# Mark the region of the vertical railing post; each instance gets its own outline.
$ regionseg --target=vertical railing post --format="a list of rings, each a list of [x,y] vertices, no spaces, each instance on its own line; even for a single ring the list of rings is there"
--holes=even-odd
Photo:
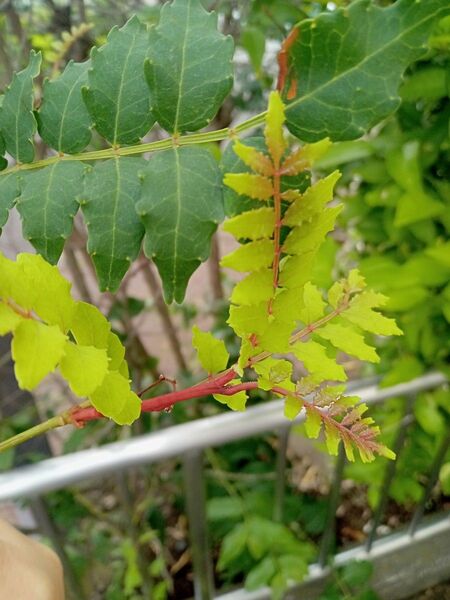
[[[206,500],[205,483],[203,475],[203,452],[195,450],[186,454],[183,459],[186,505],[188,519],[194,576],[194,600],[212,600],[214,596],[213,571],[208,539],[206,513]]]
[[[286,486],[286,477],[287,447],[291,428],[289,426],[283,428],[278,431],[278,444],[276,462],[276,474],[274,496],[273,519],[277,522],[281,522],[283,518],[284,503]]]
[[[346,458],[342,442],[339,447],[338,455],[335,468],[334,477],[330,493],[324,532],[322,536],[319,552],[318,564],[322,569],[326,566],[332,545],[333,545],[335,537],[336,512],[339,504],[341,486]]]
[[[450,431],[443,439],[439,447],[432,464],[429,473],[428,481],[421,500],[415,511],[409,527],[409,533],[412,537],[414,535],[421,520],[424,514],[426,504],[430,496],[439,475],[440,468],[444,460],[450,445]]]
[[[365,545],[367,552],[370,552],[376,537],[377,529],[385,511],[389,496],[389,491],[396,472],[399,455],[404,445],[408,427],[414,418],[411,413],[414,400],[414,396],[409,396],[406,401],[404,416],[399,426],[392,449],[396,456],[395,461],[389,461],[384,472],[384,477],[381,486],[380,497],[372,519],[371,527]]]

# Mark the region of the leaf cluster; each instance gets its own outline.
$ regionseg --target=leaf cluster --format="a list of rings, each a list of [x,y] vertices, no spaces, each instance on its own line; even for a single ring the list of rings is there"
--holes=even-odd
[[[15,365],[15,373],[20,389],[32,390],[50,373],[56,369],[68,383],[73,393],[80,397],[86,397],[95,408],[121,425],[130,424],[140,415],[140,399],[131,391],[124,347],[106,319],[98,309],[87,303],[73,300],[70,294],[70,285],[60,274],[57,268],[48,264],[38,255],[20,254],[14,262],[0,254],[0,335],[12,334],[12,355]]]
[[[7,152],[18,164],[0,176],[0,228],[5,224],[10,208],[16,203],[22,219],[24,235],[49,262],[56,263],[71,232],[74,217],[80,205],[89,231],[88,249],[94,261],[101,289],[115,291],[144,241],[144,252],[156,263],[163,280],[166,300],[182,302],[189,277],[208,255],[211,235],[224,216],[221,183],[216,163],[206,150],[190,147],[194,144],[229,137],[229,130],[185,136],[210,124],[233,85],[233,41],[216,30],[217,15],[205,11],[200,0],[174,0],[163,5],[158,24],[149,28],[134,15],[122,28],[113,27],[103,45],[93,48],[89,60],[81,63],[69,62],[60,76],[44,81],[39,108],[34,105],[34,81],[38,79],[41,57],[32,50],[27,68],[15,74],[3,95],[0,110],[0,170],[8,165],[2,154]],[[400,0],[388,8],[379,8],[369,0],[360,0],[343,9],[302,21],[286,59],[284,96],[289,100],[286,111],[287,125],[293,134],[311,142],[329,136],[334,140],[358,137],[398,107],[397,89],[404,69],[425,52],[424,43],[437,19],[447,11],[446,0],[409,1]],[[157,122],[174,139],[147,145],[138,143]],[[36,132],[56,155],[34,163]],[[105,150],[86,152],[94,131],[109,147]],[[127,156],[144,153],[146,149],[163,150],[156,160],[146,161]],[[241,126],[241,130],[262,122],[262,115]],[[299,13],[297,8],[282,17],[288,23]],[[361,45],[360,31],[369,31],[366,43]]]

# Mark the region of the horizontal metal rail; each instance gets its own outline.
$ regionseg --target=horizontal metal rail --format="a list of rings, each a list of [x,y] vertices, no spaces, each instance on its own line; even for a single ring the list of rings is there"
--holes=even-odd
[[[450,576],[450,515],[422,525],[413,537],[407,532],[402,531],[385,537],[375,542],[369,554],[362,545],[336,554],[334,558],[334,565],[339,568],[356,560],[370,560],[374,568],[371,585],[381,598],[388,600],[397,600],[408,597],[436,584]],[[285,596],[285,600],[316,600],[322,592],[327,582],[331,579],[330,568],[322,568],[314,563],[309,569],[309,575],[301,584],[291,587]],[[241,589],[214,597],[218,600],[271,600],[272,596],[271,589],[261,588],[252,592]]]
[[[0,476],[0,501],[38,496],[50,491],[62,488],[89,478],[105,476],[110,473],[140,465],[148,464],[175,457],[197,450],[220,446],[227,443],[277,429],[286,425],[282,401],[277,400],[250,408],[242,413],[230,412],[180,425],[139,437],[113,443],[99,447],[45,460],[35,464],[15,469]],[[410,396],[440,386],[447,381],[444,375],[439,373],[430,373],[412,381],[387,388],[379,388],[374,384],[355,389],[363,402],[372,405],[378,404],[389,398]],[[304,420],[304,414],[300,414],[295,422],[299,423]]]

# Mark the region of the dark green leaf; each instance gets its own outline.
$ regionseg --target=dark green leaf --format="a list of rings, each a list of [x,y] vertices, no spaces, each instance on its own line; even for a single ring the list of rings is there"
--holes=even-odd
[[[17,201],[17,207],[22,219],[23,234],[43,257],[51,263],[56,263],[61,255],[65,241],[71,235],[73,224],[73,219],[78,209],[77,195],[81,192],[84,166],[81,162],[57,162],[41,170],[27,172],[22,179],[21,194]]]
[[[0,111],[0,128],[6,145],[6,149],[17,161],[23,163],[32,162],[34,158],[34,147],[32,139],[36,129],[36,122],[33,112],[33,79],[40,73],[41,55],[36,53],[32,50],[30,54],[30,60],[28,66],[23,70],[15,74],[10,86],[6,89]]]
[[[86,176],[85,187],[81,204],[88,230],[88,250],[92,257],[102,290],[115,291],[132,262],[138,256],[144,231],[143,226],[136,212],[135,205],[140,196],[141,184],[138,174],[146,165],[145,160],[138,158],[115,158],[96,165]]]
[[[192,147],[182,147],[168,150],[154,156],[149,162],[143,174],[144,178],[141,200],[137,204],[138,213],[142,216],[146,231],[144,249],[147,256],[154,259],[163,282],[164,292],[167,302],[183,300],[189,278],[203,260],[207,259],[210,247],[210,239],[218,224],[223,218],[223,203],[220,171],[214,158],[207,149]]]
[[[232,87],[233,77],[232,59],[233,55],[233,39],[220,34],[216,27],[217,18],[215,13],[208,14],[201,5],[200,0],[176,0],[163,5],[159,25],[150,31],[150,45],[146,67],[147,78],[152,94],[152,111],[161,126],[169,131],[178,133],[197,130],[207,125],[215,115]]]
[[[19,188],[19,178],[16,172],[11,172],[0,176],[0,233],[3,226],[4,226],[8,219],[9,210],[11,209],[20,193]]]
[[[148,30],[135,15],[120,29],[115,27],[110,31],[106,44],[99,49],[94,48],[91,54],[92,67],[88,72],[89,86],[83,89],[83,96],[98,132],[114,145],[119,144],[135,144],[150,129],[154,122],[150,109],[150,94],[144,75],[144,62],[148,48]]]
[[[270,556],[267,556],[250,571],[246,577],[245,584],[246,589],[251,590],[255,590],[268,584],[277,571],[277,564],[274,558]]]
[[[88,83],[87,71],[90,66],[90,60],[83,63],[76,63],[70,60],[63,73],[56,79],[51,81],[45,80],[43,88],[43,98],[41,107],[37,116],[40,135],[47,144],[60,152],[69,153],[81,152],[87,145],[91,138],[91,118],[82,97],[81,89]]]
[[[306,141],[314,141],[328,136],[335,140],[353,139],[361,136],[374,125],[399,107],[398,89],[402,75],[407,66],[426,52],[426,42],[437,19],[445,15],[449,8],[448,0],[399,0],[387,8],[380,8],[370,0],[357,0],[348,7],[299,23],[299,34],[290,51],[290,84],[294,79],[296,83],[296,98],[287,107],[287,122],[291,133]]]
[[[0,171],[4,169],[8,166],[8,162],[3,156],[6,150],[6,145],[3,137],[0,131]]]
[[[368,561],[355,561],[348,564],[343,570],[340,578],[346,585],[357,589],[365,586],[369,582],[373,572],[373,565]]]

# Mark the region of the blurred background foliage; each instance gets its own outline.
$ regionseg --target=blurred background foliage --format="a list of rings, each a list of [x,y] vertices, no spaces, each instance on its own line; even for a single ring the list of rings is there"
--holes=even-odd
[[[402,102],[398,112],[361,140],[335,144],[319,164],[320,171],[342,170],[337,194],[345,206],[337,231],[326,241],[314,276],[323,288],[358,263],[370,286],[389,296],[388,308],[406,335],[388,340],[382,348],[380,366],[362,366],[342,358],[353,378],[380,375],[384,386],[406,381],[434,368],[450,373],[450,137],[450,17],[440,21],[429,42],[429,53],[408,71],[401,89]],[[46,533],[64,554],[70,586],[76,599],[100,600],[188,598],[192,595],[192,575],[179,462],[170,461],[49,495],[44,505],[32,507],[39,521],[51,521]],[[269,584],[278,598],[289,580],[302,578],[317,554],[317,544],[326,522],[326,503],[333,463],[319,445],[304,441],[297,426],[288,443],[287,485],[282,508],[274,502],[277,439],[270,436],[227,445],[207,453],[208,514],[216,571],[216,584],[224,590],[244,581],[249,589]],[[111,26],[122,25],[133,12],[150,25],[157,23],[162,2],[139,0],[0,0],[0,90],[24,64],[31,47],[43,52],[43,77],[55,77],[70,59],[85,60],[92,45],[102,45]],[[265,108],[265,99],[277,76],[276,56],[282,41],[295,23],[321,12],[350,4],[350,0],[203,0],[206,8],[218,11],[221,30],[233,36],[237,45],[235,86],[213,124],[217,129]],[[406,439],[389,492],[390,500],[382,525],[386,531],[405,523],[419,499],[434,455],[449,427],[450,391],[441,390],[420,395],[415,403],[396,398],[373,410],[388,445],[395,445],[400,420],[406,418]],[[133,323],[135,318],[155,310],[160,316],[179,371],[178,385],[192,382],[197,376],[174,349],[180,342],[180,329],[188,329],[200,315],[209,318],[213,329],[237,353],[237,344],[226,324],[228,282],[218,277],[216,257],[211,276],[212,293],[202,307],[192,304],[165,309],[153,272],[145,274],[150,300],[143,301],[128,293],[126,285],[106,303],[116,330],[125,342],[136,385],[141,389],[159,378],[158,358],[145,349]],[[343,500],[340,506],[336,547],[364,539],[381,488],[386,461],[379,459],[370,465],[346,465]],[[100,422],[70,433],[59,451],[71,452],[220,412],[223,408],[212,400],[176,406],[170,414],[146,415],[131,430]],[[31,424],[38,416],[32,397],[22,397],[19,404],[7,381],[12,372],[5,349],[0,364],[2,371],[0,436],[7,437]],[[370,588],[371,565],[362,563],[337,573],[321,598],[377,598]],[[42,442],[0,455],[0,470],[45,457],[51,448]],[[448,508],[450,500],[450,456],[446,458],[428,510]],[[65,256],[78,291],[88,300],[91,295],[69,247]],[[253,395],[253,404],[266,399],[261,393]],[[156,392],[171,386],[163,381]],[[75,250],[85,245],[74,239]]]

